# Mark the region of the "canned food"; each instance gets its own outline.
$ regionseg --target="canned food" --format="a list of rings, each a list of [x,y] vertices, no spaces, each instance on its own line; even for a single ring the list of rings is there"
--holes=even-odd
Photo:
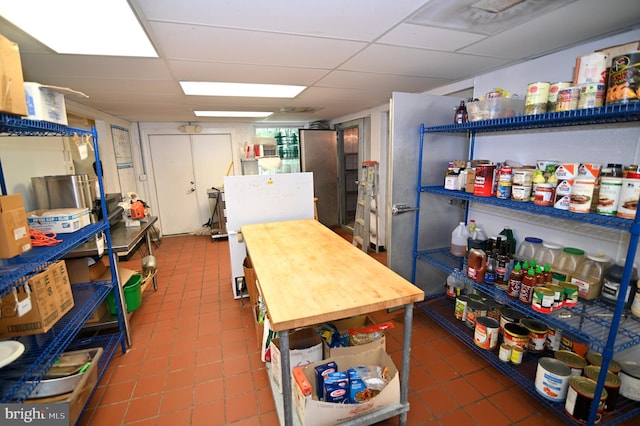
[[[527,350],[529,339],[529,330],[523,326],[519,324],[513,323],[507,323],[504,327],[504,333],[503,338],[505,343],[509,344],[512,348],[514,347],[518,347],[525,351]]]
[[[580,88],[576,86],[572,86],[563,89],[559,91],[558,100],[556,106],[556,111],[568,111],[577,109],[578,105],[579,98],[580,92]]]
[[[604,388],[606,389],[607,395],[604,404],[603,412],[611,412],[615,410],[621,384],[620,378],[615,374],[609,371],[608,371],[605,378]],[[584,376],[596,382],[597,382],[602,367],[591,365],[584,368]]]
[[[572,307],[577,305],[578,300],[579,286],[576,284],[568,282],[564,282],[560,284],[564,287],[564,299],[563,306]]]
[[[561,331],[557,329],[549,328],[547,334],[547,338],[545,344],[545,348],[554,352],[560,350],[561,345],[562,333]]]
[[[510,360],[513,364],[517,365],[521,364],[524,356],[525,351],[522,347],[516,346],[512,346],[511,349],[511,356]]]
[[[528,84],[527,92],[525,98],[525,104],[524,115],[528,115],[545,113],[547,110],[547,104],[549,95],[550,83],[548,82],[537,82]]]
[[[514,323],[518,324],[521,319],[525,318],[525,315],[511,308],[503,308],[500,313],[500,333],[503,334],[505,325],[509,323]]]
[[[584,358],[578,354],[567,350],[560,350],[555,352],[554,357],[560,361],[566,364],[571,370],[571,374],[574,376],[581,376],[583,371],[587,364]]]
[[[605,85],[602,83],[589,83],[578,86],[580,87],[580,92],[578,104],[578,108],[581,109],[587,108],[600,107],[604,105],[604,101]]]
[[[571,417],[580,422],[585,422],[588,420],[592,403],[595,396],[596,382],[586,377],[571,377],[569,381],[569,387],[565,404],[565,410]],[[599,412],[603,411],[604,403],[608,395],[607,390],[603,388],[597,411]]]
[[[617,56],[612,59],[608,80],[606,100],[606,104],[629,103],[638,101],[638,97],[637,90],[639,89],[637,81],[637,77],[640,73],[640,52],[634,51]]]
[[[475,323],[474,342],[479,348],[490,350],[494,350],[497,346],[499,330],[499,323],[495,319],[484,316],[477,318]]]
[[[526,318],[521,321],[522,326],[529,330],[528,351],[535,353],[539,353],[544,351],[545,345],[548,329],[548,327],[540,322],[529,318]]]
[[[528,169],[520,168],[513,170],[513,179],[512,181],[514,185],[519,185],[530,186],[532,185],[533,169]]]
[[[467,304],[470,299],[467,295],[461,295],[456,298],[455,308],[454,309],[454,314],[455,318],[461,321],[465,321],[466,314]]]
[[[622,179],[622,184],[619,197],[619,201],[617,209],[617,216],[622,218],[633,219],[635,218],[638,205],[638,201],[640,197],[640,179],[627,177]],[[633,176],[633,174],[628,173],[627,176]]]
[[[501,361],[505,362],[509,362],[511,358],[512,349],[511,346],[503,342],[500,346],[499,352],[498,356]]]
[[[532,188],[531,184],[527,186],[521,185],[513,185],[512,188],[511,198],[516,201],[529,202]]]
[[[548,357],[543,357],[539,359],[535,379],[535,388],[538,393],[545,398],[556,402],[565,400],[571,376],[571,372],[568,366],[556,359]]]
[[[532,309],[538,312],[543,313],[551,313],[554,305],[555,297],[555,292],[549,288],[543,287],[536,287],[533,294],[532,301]]]
[[[594,366],[601,367],[603,359],[602,355],[596,352],[592,351],[588,351],[585,358],[589,364]],[[612,373],[617,375],[621,370],[621,364],[617,361],[612,359],[609,363],[608,370]]]
[[[569,211],[580,213],[589,213],[595,185],[595,181],[592,179],[575,179],[571,195],[570,196],[570,202]]]
[[[549,94],[547,104],[547,112],[554,112],[556,111],[558,95],[560,90],[571,86],[571,82],[557,82],[550,85]]]
[[[467,304],[466,314],[465,319],[465,324],[468,327],[473,329],[475,326],[476,319],[480,317],[486,316],[486,306],[484,303],[470,300]]]

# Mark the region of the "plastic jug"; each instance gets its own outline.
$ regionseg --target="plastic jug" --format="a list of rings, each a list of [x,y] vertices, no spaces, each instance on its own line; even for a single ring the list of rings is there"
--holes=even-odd
[[[467,229],[464,222],[460,222],[458,226],[452,232],[450,252],[455,256],[461,257],[465,257],[466,254],[467,240],[469,236]]]
[[[624,260],[619,260],[618,262],[607,269],[605,273],[601,290],[600,299],[610,305],[615,305],[619,297],[624,297],[625,301],[625,308],[629,308],[631,305],[635,296],[638,277],[637,276],[636,267],[633,268],[626,294],[622,295],[619,290],[624,269]]]
[[[485,278],[486,262],[486,253],[481,249],[474,248],[469,251],[469,256],[467,270],[467,277],[472,280],[479,283],[483,282]]]

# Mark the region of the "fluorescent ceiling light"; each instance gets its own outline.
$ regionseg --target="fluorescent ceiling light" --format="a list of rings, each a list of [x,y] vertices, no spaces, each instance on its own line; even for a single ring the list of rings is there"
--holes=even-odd
[[[274,113],[272,112],[268,112],[234,111],[194,111],[195,115],[199,117],[266,117]]]
[[[254,97],[290,98],[293,98],[307,87],[304,86],[266,84],[234,83],[212,82],[181,81],[180,84],[185,95],[210,96]]]
[[[103,55],[114,56],[159,57],[133,11],[126,0],[60,0],[56,1],[46,0],[0,0],[0,15],[56,52],[63,54]]]

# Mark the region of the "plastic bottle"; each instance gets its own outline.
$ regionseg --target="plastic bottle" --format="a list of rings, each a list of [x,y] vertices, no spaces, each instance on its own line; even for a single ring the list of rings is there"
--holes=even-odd
[[[544,265],[548,263],[549,265],[553,265],[558,256],[562,252],[563,246],[557,243],[544,240],[542,243],[542,248],[538,251],[536,255],[536,259],[538,263]]]
[[[479,248],[485,250],[487,243],[487,237],[482,228],[476,225],[472,231],[470,231],[470,235],[467,242],[468,250],[472,248]]]
[[[600,297],[601,300],[610,305],[615,305],[620,295],[619,290],[624,269],[624,261],[619,261],[607,269],[604,276]],[[635,296],[638,278],[636,269],[634,266],[626,293],[624,296],[625,304],[625,308],[629,308],[631,305]]]
[[[523,261],[527,260],[530,261],[536,258],[537,253],[541,249],[543,240],[539,238],[535,237],[525,237],[524,241],[520,245],[517,251],[516,257],[520,260]]]
[[[552,276],[551,269],[549,263],[547,263],[544,265],[543,272],[543,280],[545,285],[547,284],[551,284],[552,282]]]
[[[505,226],[503,230],[500,233],[500,235],[504,235],[507,239],[508,243],[508,253],[512,256],[515,254],[516,250],[516,241],[513,232],[510,228]]]
[[[465,257],[466,253],[467,241],[469,235],[464,222],[460,222],[458,226],[452,232],[450,252],[455,256],[461,257]]]
[[[483,282],[485,273],[486,263],[486,253],[481,249],[474,248],[470,250],[469,255],[467,271],[467,277],[472,280],[476,282]]]
[[[484,277],[484,282],[489,285],[496,285],[496,260],[492,253],[487,253],[486,259],[486,263]]]
[[[521,285],[524,277],[524,273],[521,266],[518,261],[513,269],[509,277],[508,284],[507,293],[506,293],[508,297],[514,299],[518,299],[520,294]]]
[[[519,301],[524,304],[531,304],[534,289],[536,286],[536,282],[535,273],[533,268],[529,268],[527,274],[524,275],[521,285],[519,297]]]
[[[575,274],[581,265],[585,258],[585,252],[579,248],[565,247],[552,266],[553,271],[565,275],[564,281],[571,282],[571,279]]]
[[[500,246],[498,255],[496,258],[496,264],[495,268],[496,272],[496,286],[502,289],[506,290],[508,285],[508,281],[510,272],[510,263],[511,259],[509,253],[509,249],[510,243],[506,238],[502,241],[502,245]]]
[[[600,295],[605,273],[612,263],[611,258],[603,254],[589,254],[579,269],[571,279],[571,282],[577,284],[579,288],[579,297],[587,300],[591,300],[596,298]]]
[[[544,286],[545,282],[544,281],[543,269],[541,266],[537,265],[535,268],[536,287],[540,286]]]
[[[449,274],[446,280],[446,295],[451,298],[455,298],[460,296],[461,292],[465,285],[466,284],[455,276],[461,272],[455,267],[454,271]]]

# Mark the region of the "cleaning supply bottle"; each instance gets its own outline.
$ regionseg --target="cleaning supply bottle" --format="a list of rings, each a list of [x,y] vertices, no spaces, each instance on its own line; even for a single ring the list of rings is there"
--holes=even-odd
[[[464,222],[460,222],[458,226],[452,232],[450,252],[455,256],[461,257],[465,257],[466,254],[467,240],[469,236],[467,229]]]

